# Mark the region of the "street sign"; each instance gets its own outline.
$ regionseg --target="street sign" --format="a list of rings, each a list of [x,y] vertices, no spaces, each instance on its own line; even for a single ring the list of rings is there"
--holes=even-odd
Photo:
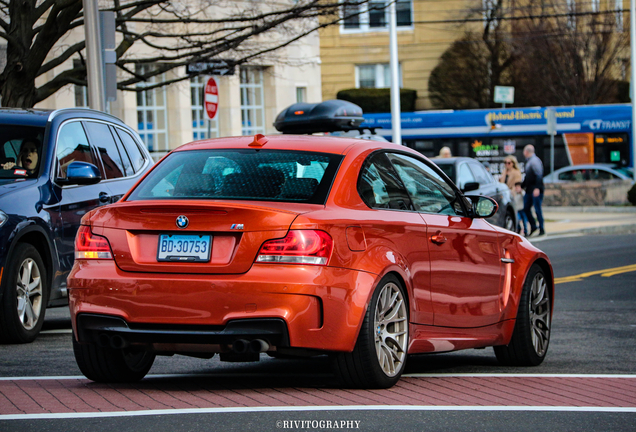
[[[204,88],[204,99],[203,103],[206,116],[209,120],[213,120],[216,116],[218,111],[218,87],[216,82],[213,77],[209,77]]]
[[[514,87],[508,86],[495,86],[494,93],[494,103],[510,104],[514,103]]]
[[[550,108],[546,109],[546,122],[547,134],[552,136],[556,135],[556,131],[557,125],[555,109],[553,108]]]
[[[228,75],[234,75],[235,67],[233,63],[225,60],[214,60],[216,61],[200,62],[193,63],[186,65],[186,72],[188,75],[197,74],[202,74],[223,76]]]

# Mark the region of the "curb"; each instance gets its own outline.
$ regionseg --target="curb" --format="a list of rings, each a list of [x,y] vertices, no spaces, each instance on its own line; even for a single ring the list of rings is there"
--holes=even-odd
[[[561,206],[543,206],[542,209],[544,213],[548,212],[557,213],[636,213],[636,206]]]
[[[528,240],[532,243],[551,239],[556,237],[578,235],[594,235],[605,234],[609,235],[616,234],[631,234],[636,233],[636,224],[624,224],[622,225],[618,225],[602,226],[569,230],[560,231],[553,234],[549,234],[542,237],[530,237]]]

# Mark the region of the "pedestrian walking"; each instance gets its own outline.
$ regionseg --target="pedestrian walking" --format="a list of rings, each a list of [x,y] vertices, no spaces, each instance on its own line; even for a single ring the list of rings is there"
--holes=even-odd
[[[528,226],[528,220],[526,215],[524,211],[524,199],[525,193],[521,186],[521,182],[517,182],[515,185],[515,192],[513,196],[514,206],[515,210],[517,214],[518,225],[517,232],[527,237],[529,233]]]
[[[441,148],[438,157],[441,158],[450,158],[452,157],[452,153],[450,147],[446,146],[445,146]]]
[[[522,174],[518,162],[517,158],[513,155],[508,155],[504,160],[505,167],[500,177],[499,181],[506,184],[514,195],[515,193],[515,185],[522,182]]]
[[[544,193],[543,175],[544,171],[543,163],[535,153],[534,145],[525,145],[523,153],[526,160],[525,169],[525,177],[521,185],[525,189],[524,204],[524,211],[528,219],[530,227],[530,231],[527,237],[529,237],[537,230],[537,220],[538,223],[539,235],[545,235],[544,222],[542,211],[542,204]],[[531,210],[534,207],[537,218],[536,222]]]

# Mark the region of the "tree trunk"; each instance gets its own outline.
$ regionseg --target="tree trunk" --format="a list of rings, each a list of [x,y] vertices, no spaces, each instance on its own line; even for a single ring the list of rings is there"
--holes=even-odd
[[[25,71],[22,62],[18,61],[14,58],[8,58],[5,69],[0,77],[1,86],[0,90],[2,107],[31,108],[36,104],[36,93],[35,78],[34,74],[30,74]]]

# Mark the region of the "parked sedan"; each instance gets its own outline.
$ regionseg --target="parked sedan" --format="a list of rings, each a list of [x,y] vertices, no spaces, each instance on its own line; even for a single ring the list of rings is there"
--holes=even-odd
[[[452,157],[450,158],[436,158],[432,159],[459,188],[463,192],[470,192],[471,194],[489,196],[493,198],[497,201],[499,208],[498,212],[490,220],[490,222],[515,232],[516,222],[516,213],[510,190],[506,184],[495,181],[492,176],[478,160],[466,157]]]
[[[502,364],[524,366],[541,364],[549,346],[554,288],[552,269],[548,257],[522,237],[484,221],[497,211],[497,202],[486,196],[464,196],[438,167],[418,153],[398,145],[358,139],[304,136],[259,136],[223,138],[190,143],[171,152],[118,203],[92,211],[84,217],[76,241],[76,261],[68,281],[75,357],[81,372],[90,379],[103,382],[140,380],[147,374],[156,356],[178,354],[209,358],[219,353],[221,361],[257,361],[262,352],[277,356],[331,355],[338,376],[347,387],[386,388],[396,383],[404,370],[408,354],[439,352],[491,346]]]
[[[631,168],[621,167],[617,167],[613,165],[601,164],[583,164],[577,165],[567,166],[556,170],[543,178],[544,183],[565,182],[576,182],[594,180],[633,180],[633,172]]]
[[[21,343],[33,341],[41,329],[47,307],[68,305],[66,281],[74,261],[74,240],[82,216],[92,209],[117,201],[151,166],[151,158],[136,133],[115,117],[95,111],[83,109],[68,109],[52,111],[34,110],[1,109],[0,117],[0,343]]]

